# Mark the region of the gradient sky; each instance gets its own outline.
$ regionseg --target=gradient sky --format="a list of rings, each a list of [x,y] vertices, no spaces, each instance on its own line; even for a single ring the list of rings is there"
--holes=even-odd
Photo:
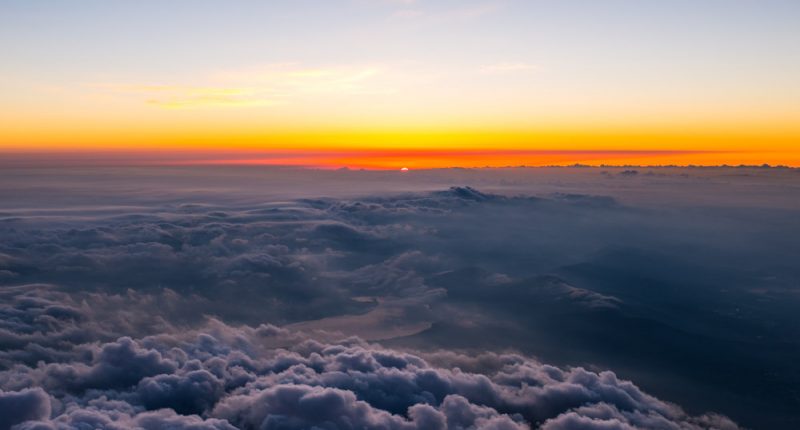
[[[800,165],[800,3],[796,1],[658,1],[446,0],[214,1],[210,0],[70,1],[5,0],[0,5],[0,150],[60,153],[80,150],[225,152],[229,161],[373,167],[623,162],[662,163],[762,163]],[[272,155],[252,156],[259,150]]]

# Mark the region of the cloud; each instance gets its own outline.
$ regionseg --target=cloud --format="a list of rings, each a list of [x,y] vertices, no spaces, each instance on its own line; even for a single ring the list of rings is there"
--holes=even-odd
[[[502,7],[502,2],[485,2],[483,3],[479,3],[468,5],[450,12],[451,15],[460,19],[467,20],[473,20],[495,12]]]
[[[233,430],[237,429],[222,419],[204,419],[198,416],[192,416],[180,415],[169,409],[144,412],[135,412],[120,402],[110,402],[103,399],[99,399],[86,408],[80,408],[70,405],[68,411],[51,420],[26,421],[12,428],[16,430],[65,430],[86,428],[116,430],[123,430],[133,428],[148,430],[160,430],[166,428],[178,430]]]
[[[779,403],[793,388],[791,355],[774,353],[786,338],[791,340],[794,314],[771,301],[794,284],[796,252],[787,243],[797,222],[792,208],[773,211],[754,201],[751,207],[716,209],[704,196],[747,192],[729,176],[636,175],[610,181],[596,169],[572,169],[560,176],[541,176],[539,169],[416,171],[411,176],[388,172],[209,169],[181,168],[182,176],[162,176],[157,169],[118,182],[103,175],[47,179],[5,194],[0,220],[0,390],[17,395],[32,387],[44,391],[51,412],[37,419],[40,429],[94,422],[110,428],[167,425],[216,428],[243,427],[277,414],[270,425],[325,426],[306,413],[309,404],[330,409],[330,425],[345,426],[339,418],[402,428],[492,428],[549,427],[735,428],[729,419],[714,414],[692,415],[658,397],[674,400],[693,411],[717,410],[736,417],[791,423],[792,402]],[[642,199],[677,199],[661,186],[684,184],[683,206],[646,205]],[[327,199],[299,192],[311,180],[332,193]],[[773,332],[761,329],[765,320],[781,322]],[[780,378],[762,374],[764,368],[783,369]],[[755,284],[764,288],[755,302],[749,294]],[[358,414],[338,416],[342,408]],[[764,400],[751,400],[755,389]],[[373,186],[394,191],[377,193]]]
[[[521,212],[559,218],[588,210],[598,215],[627,211],[612,200],[567,194],[547,198],[513,197],[487,193],[471,187],[452,187],[445,190],[352,200],[310,199],[281,204],[233,206],[179,205],[137,214],[61,224],[18,225],[2,248],[1,267],[21,281],[61,281],[1,287],[0,322],[4,331],[4,370],[0,371],[0,386],[9,398],[23,398],[33,412],[18,419],[22,428],[116,427],[235,428],[384,428],[523,429],[542,424],[549,426],[606,423],[634,426],[647,422],[698,429],[703,419],[647,394],[611,372],[551,366],[519,354],[468,355],[453,351],[418,353],[344,337],[368,326],[367,336],[377,339],[415,335],[464,311],[445,305],[447,299],[471,309],[490,295],[496,298],[471,314],[471,318],[504,311],[507,323],[516,321],[515,306],[522,305],[546,316],[591,309],[617,313],[624,302],[612,296],[572,286],[556,276],[526,278],[484,269],[462,268],[474,246],[437,240],[438,235],[454,235],[452,219],[461,219],[471,226]],[[275,321],[301,320],[288,329],[259,323],[267,310]],[[248,322],[237,326],[203,314]],[[459,253],[446,250],[443,245],[459,247]],[[716,422],[735,425],[720,416]],[[606,408],[617,414],[601,415]]]
[[[423,18],[432,23],[440,24],[444,22],[471,22],[493,13],[502,7],[501,2],[472,2],[452,7],[438,8],[417,6],[416,8],[407,8],[395,11],[392,17],[411,19]],[[417,3],[413,1],[407,2],[397,2],[409,5]]]
[[[370,85],[370,81],[381,73],[382,69],[376,66],[349,66],[305,67],[292,63],[277,63],[263,66],[224,71],[208,76],[199,85],[169,84],[139,84],[109,83],[91,84],[94,88],[113,93],[142,96],[149,105],[172,109],[274,106],[290,103],[300,97],[324,97],[328,96],[384,93],[391,89]]]
[[[601,403],[593,405],[580,407],[570,412],[548,420],[540,427],[544,430],[633,430],[641,428],[662,429],[676,428],[674,423],[657,414],[650,414],[635,410],[621,410],[612,404]],[[713,414],[707,414],[690,418],[686,424],[687,428],[710,428],[720,430],[733,430],[740,428],[726,417]]]
[[[630,382],[620,380],[611,372],[592,373],[581,368],[561,369],[518,356],[496,356],[504,364],[482,374],[463,371],[453,365],[473,358],[451,353],[438,360],[454,359],[445,367],[435,367],[420,356],[351,339],[328,344],[298,337],[283,348],[264,347],[261,339],[278,337],[288,341],[294,335],[281,329],[228,326],[217,321],[197,330],[166,333],[137,340],[126,338],[98,345],[83,345],[94,354],[87,365],[81,351],[60,362],[10,368],[0,372],[0,386],[7,390],[0,397],[0,412],[20,411],[7,425],[25,422],[20,428],[59,428],[86,425],[107,428],[122,428],[133,425],[151,428],[168,425],[178,428],[329,428],[466,429],[475,428],[524,429],[540,421],[552,426],[571,420],[595,419],[603,412],[615,412],[614,419],[629,426],[647,422],[690,428],[708,418],[687,416],[680,408],[645,394]],[[38,388],[9,388],[24,379]],[[731,421],[716,416],[715,420],[736,429]]]
[[[407,9],[402,9],[394,11],[391,16],[398,19],[413,19],[423,17],[425,16],[425,11],[418,9],[411,9],[405,8]]]
[[[94,388],[124,388],[132,386],[146,377],[175,371],[177,366],[174,361],[164,357],[158,351],[145,349],[128,337],[123,337],[114,342],[108,343],[99,348],[87,348],[86,352],[92,355],[89,364],[77,363],[68,364],[52,363],[38,367],[34,377],[38,383],[52,390],[61,391],[61,390],[79,392]]]
[[[182,375],[167,375],[163,374],[153,377],[148,377],[140,380],[137,389],[137,393],[140,397],[145,407],[152,410],[166,408],[173,409],[178,413],[186,415],[201,414],[215,404],[224,394],[222,381],[206,370],[194,370]]]
[[[271,100],[261,91],[253,87],[203,86],[173,85],[121,84],[102,83],[104,84],[93,84],[92,87],[114,93],[136,95],[148,98],[146,102],[152,105],[167,108],[194,108],[219,106],[223,107],[228,106],[232,107],[241,106],[267,106],[279,104],[280,100]]]
[[[49,418],[51,413],[51,408],[49,398],[45,391],[40,388],[31,388],[13,392],[7,392],[0,390],[0,429],[4,430],[9,429],[15,425],[26,421],[35,420],[45,420]]]
[[[244,89],[204,88],[199,88],[183,89],[175,88],[170,91],[171,95],[163,96],[159,96],[153,95],[154,98],[147,99],[147,103],[161,107],[178,109],[185,108],[220,107],[240,107],[263,106],[274,106],[280,104],[280,101],[259,97],[256,91]]]
[[[367,92],[371,91],[365,84],[383,72],[382,67],[375,65],[305,67],[294,63],[278,63],[239,69],[223,71],[216,74],[215,78],[225,81],[248,82],[256,85],[263,90],[271,92],[280,97],[289,97],[294,95],[307,94],[346,93],[350,94]]]
[[[537,65],[519,62],[506,62],[502,63],[490,64],[481,67],[480,72],[484,74],[504,74],[533,71],[539,68]]]

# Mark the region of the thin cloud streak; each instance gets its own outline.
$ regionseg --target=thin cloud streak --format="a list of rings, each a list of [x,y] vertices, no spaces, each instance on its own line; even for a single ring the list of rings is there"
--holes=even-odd
[[[504,5],[500,2],[485,2],[468,4],[445,9],[433,9],[428,3],[427,7],[419,2],[413,0],[407,1],[398,1],[390,2],[404,7],[396,10],[391,14],[391,18],[406,19],[412,20],[417,19],[432,23],[457,22],[469,22],[474,21],[496,12]]]
[[[506,62],[502,63],[492,64],[481,67],[481,72],[485,74],[500,74],[520,72],[530,71],[538,69],[539,66],[532,64],[521,62]]]
[[[206,77],[202,85],[185,85],[170,83],[151,84],[145,83],[94,83],[89,86],[103,91],[140,97],[149,105],[166,108],[205,108],[271,106],[289,103],[295,99],[306,96],[320,96],[391,93],[391,89],[373,85],[369,81],[381,74],[382,68],[375,66],[343,66],[305,67],[292,63],[278,63],[269,65],[219,72]]]

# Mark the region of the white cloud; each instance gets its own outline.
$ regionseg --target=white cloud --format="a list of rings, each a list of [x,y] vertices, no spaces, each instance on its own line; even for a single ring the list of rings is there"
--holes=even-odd
[[[139,95],[150,105],[168,108],[227,107],[270,106],[289,103],[294,98],[312,95],[322,96],[329,95],[384,94],[392,91],[370,81],[383,71],[380,67],[369,65],[307,67],[292,63],[277,63],[260,66],[224,71],[207,76],[198,83],[189,85],[172,83],[146,84],[107,83],[91,84],[91,86],[109,92]]]
[[[504,62],[493,64],[485,65],[481,67],[480,72],[486,74],[501,74],[523,72],[535,70],[539,68],[537,65],[521,62]]]

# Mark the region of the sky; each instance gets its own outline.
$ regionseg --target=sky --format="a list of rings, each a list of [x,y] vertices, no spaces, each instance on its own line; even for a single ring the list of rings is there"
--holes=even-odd
[[[0,0],[0,430],[142,429],[207,430],[263,429],[508,430],[641,429],[670,430],[800,429],[800,116],[800,1],[771,0]]]
[[[144,0],[135,2],[78,0],[69,2],[8,0],[0,3],[0,92],[0,152],[60,155],[90,152],[114,153],[117,160],[142,161],[165,151],[180,152],[182,162],[262,163],[379,168],[588,163],[637,164],[800,164],[800,55],[798,51],[800,6],[796,1],[720,1],[377,0],[285,1]]]

